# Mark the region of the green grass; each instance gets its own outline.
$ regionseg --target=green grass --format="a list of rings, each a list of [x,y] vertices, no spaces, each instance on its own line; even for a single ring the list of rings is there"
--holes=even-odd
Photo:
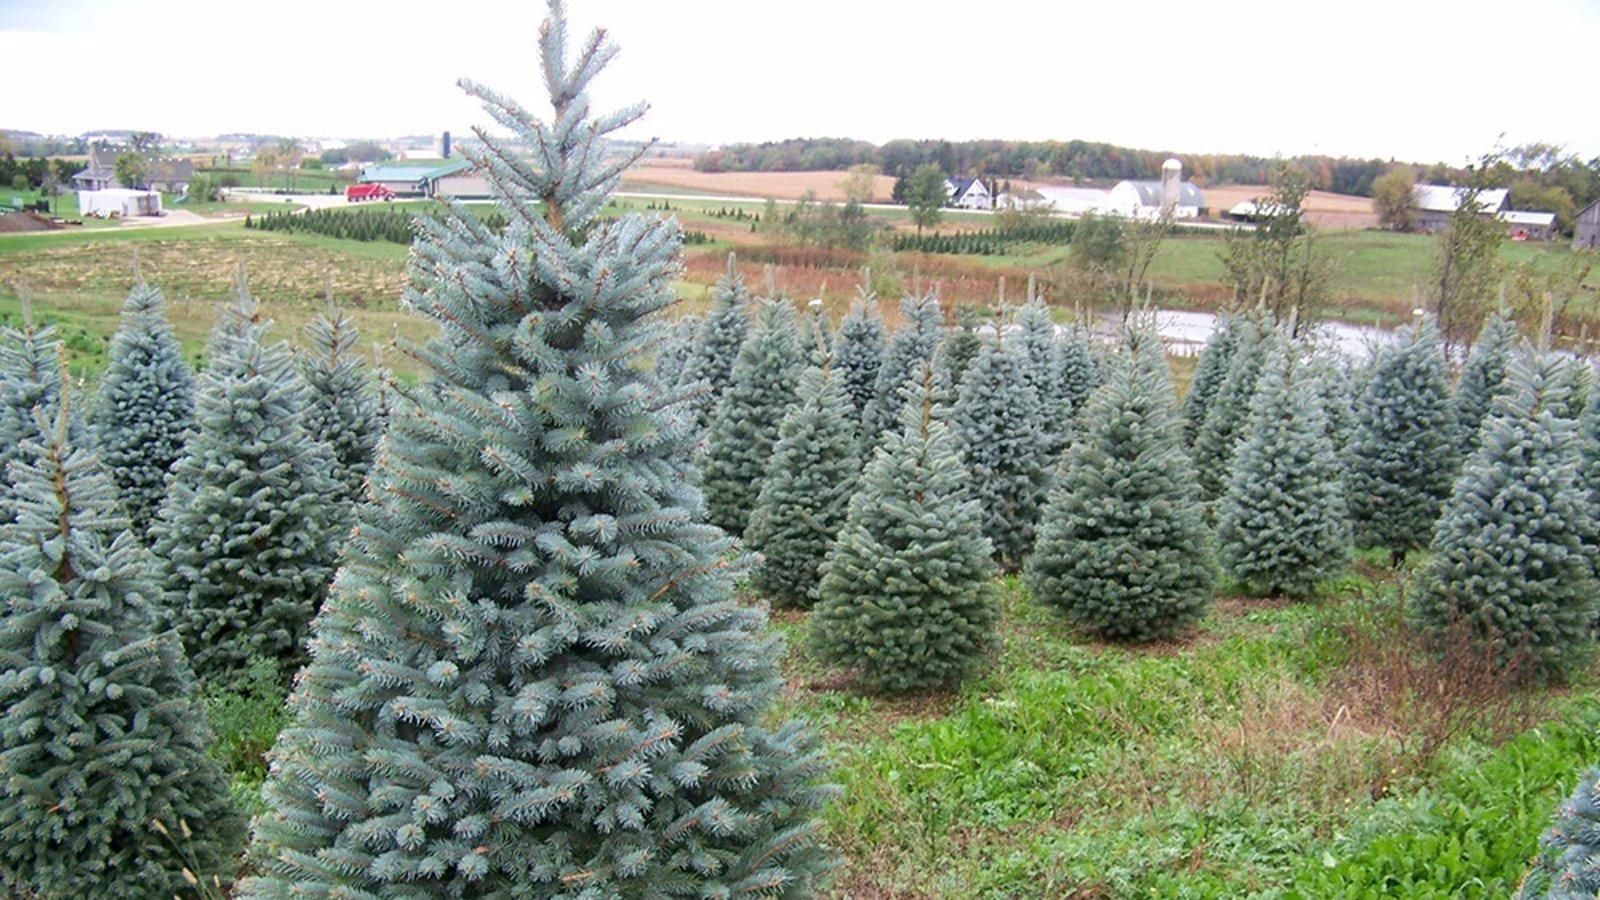
[[[826,816],[830,836],[849,858],[837,896],[944,897],[1499,897],[1515,887],[1550,816],[1582,766],[1600,753],[1600,707],[1587,692],[1562,698],[1545,725],[1498,747],[1483,734],[1467,735],[1417,774],[1389,781],[1393,747],[1383,736],[1338,723],[1331,678],[1341,664],[1342,645],[1326,637],[1353,605],[1393,589],[1352,577],[1333,601],[1293,606],[1231,602],[1185,641],[1148,648],[1107,647],[1073,634],[1055,615],[1034,605],[1014,582],[1005,583],[1004,645],[987,675],[957,695],[894,700],[862,697],[840,690],[803,648],[804,624],[790,617],[783,626],[792,638],[786,713],[819,723],[831,746],[843,795]],[[1385,784],[1383,799],[1372,799],[1373,784]]]

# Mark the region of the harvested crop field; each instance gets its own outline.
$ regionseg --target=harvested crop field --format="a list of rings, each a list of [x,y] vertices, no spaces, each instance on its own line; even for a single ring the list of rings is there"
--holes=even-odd
[[[841,201],[846,198],[839,185],[847,176],[846,172],[834,171],[810,172],[734,172],[716,173],[702,172],[679,165],[646,164],[634,167],[624,175],[623,190],[646,188],[660,189],[667,188],[683,192],[737,196],[769,197],[779,199],[800,199],[809,189],[819,199]],[[874,179],[873,201],[887,202],[893,188],[894,178],[881,175]]]
[[[1311,191],[1306,200],[1307,219],[1315,226],[1327,229],[1364,229],[1378,227],[1378,216],[1373,212],[1371,198],[1321,191]],[[1237,204],[1270,194],[1272,187],[1265,185],[1231,185],[1202,188],[1208,208],[1219,214]]]

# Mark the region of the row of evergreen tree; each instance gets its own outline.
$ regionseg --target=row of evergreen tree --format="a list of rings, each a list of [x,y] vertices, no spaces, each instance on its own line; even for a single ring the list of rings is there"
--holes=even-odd
[[[366,241],[382,241],[407,245],[411,244],[416,235],[415,221],[420,214],[402,208],[381,207],[374,209],[351,210],[325,209],[272,211],[258,216],[247,214],[244,227],[259,230],[317,234],[339,239]],[[505,216],[497,211],[484,215],[485,222],[496,230],[504,229],[506,221]]]
[[[929,253],[996,255],[1005,253],[1011,246],[1024,243],[1063,246],[1071,243],[1076,232],[1076,221],[1055,219],[997,228],[991,228],[963,231],[945,234],[902,234],[894,236],[893,247],[895,251],[911,251]]]
[[[0,868],[15,890],[50,896],[172,896],[194,892],[194,872],[229,873],[245,835],[225,774],[205,755],[210,731],[195,698],[196,682],[226,685],[254,660],[274,661],[287,676],[303,661],[311,620],[325,593],[355,498],[362,491],[381,427],[371,377],[356,354],[357,336],[351,321],[335,310],[312,321],[301,353],[269,338],[267,324],[244,284],[210,336],[206,369],[195,376],[184,359],[158,289],[138,283],[126,299],[104,375],[83,416],[61,376],[61,344],[50,328],[7,329],[0,344],[0,412],[6,439],[0,456],[0,539],[9,603],[0,632],[0,696],[7,713],[0,727],[6,778],[0,823]]]
[[[1143,328],[1129,330],[1118,353],[1098,355],[1079,332],[1060,337],[1044,305],[1031,300],[1006,324],[948,330],[934,298],[905,298],[902,327],[889,339],[870,295],[855,304],[834,335],[815,309],[801,321],[788,301],[751,298],[731,263],[704,322],[686,318],[657,361],[664,376],[684,386],[705,435],[698,462],[712,520],[766,557],[753,573],[755,587],[778,603],[812,606],[859,473],[900,416],[920,364],[932,367],[927,408],[949,428],[966,472],[965,496],[977,503],[982,532],[1001,571],[1025,570],[1038,598],[1062,605],[1079,625],[1113,638],[1146,639],[1168,636],[1204,612],[1215,568],[1252,593],[1307,597],[1344,569],[1354,546],[1387,548],[1397,563],[1411,550],[1433,548],[1412,598],[1417,620],[1441,632],[1464,622],[1514,660],[1551,677],[1572,671],[1591,648],[1589,591],[1600,554],[1595,524],[1600,507],[1600,404],[1587,405],[1588,368],[1580,362],[1518,344],[1514,324],[1501,314],[1490,319],[1454,389],[1436,329],[1428,319],[1402,331],[1364,367],[1353,368],[1327,351],[1290,338],[1294,326],[1257,315],[1226,316],[1210,341],[1181,410],[1176,404],[1160,345]],[[1139,582],[1169,577],[1190,587],[1183,596],[1147,591]],[[1520,462],[1540,440],[1554,445],[1554,456]],[[1506,491],[1534,491],[1507,510]],[[1106,375],[1115,375],[1098,399],[1090,393]]]
[[[1491,317],[1453,387],[1435,324],[1421,319],[1356,368],[1263,315],[1226,316],[1209,343],[1183,404],[1177,402],[1163,348],[1148,323],[1129,322],[1115,351],[1096,353],[1078,332],[1060,336],[1044,306],[1030,301],[1006,327],[947,329],[932,297],[902,301],[903,327],[888,336],[871,297],[863,295],[833,334],[815,308],[801,321],[788,301],[750,298],[731,263],[705,320],[684,319],[656,359],[662,376],[688,391],[705,432],[697,458],[713,519],[760,554],[750,585],[776,603],[813,608],[809,632],[821,656],[851,668],[868,689],[899,691],[947,684],[975,671],[994,641],[993,572],[1020,568],[1036,600],[1057,606],[1078,626],[1111,639],[1148,640],[1172,635],[1205,615],[1219,576],[1252,593],[1306,598],[1344,570],[1355,546],[1387,548],[1397,565],[1413,549],[1430,550],[1410,589],[1412,618],[1440,642],[1470,636],[1494,647],[1501,665],[1519,677],[1563,678],[1591,656],[1600,548],[1600,403],[1588,403],[1589,366],[1522,342],[1506,315]],[[1588,859],[1600,773],[1594,773],[1568,806],[1531,884],[1595,884]]]

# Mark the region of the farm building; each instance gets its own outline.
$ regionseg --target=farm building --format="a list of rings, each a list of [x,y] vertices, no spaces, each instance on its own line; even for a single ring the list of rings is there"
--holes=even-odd
[[[463,160],[457,159],[439,168],[429,180],[426,189],[428,196],[440,198],[463,199],[485,199],[491,197],[488,177]]]
[[[1593,249],[1600,246],[1600,201],[1596,201],[1588,206],[1578,215],[1575,228],[1574,243],[1574,249]]]
[[[1508,210],[1499,214],[1499,218],[1507,224],[1509,234],[1513,240],[1524,240],[1545,241],[1553,238],[1556,227],[1556,218],[1555,213],[1531,211]]]
[[[78,207],[80,215],[104,218],[121,218],[163,215],[161,194],[155,191],[115,188],[107,188],[99,190],[78,192]]]
[[[115,187],[116,185],[113,161],[108,151],[103,150],[100,144],[90,145],[88,163],[86,167],[72,176],[74,187],[80,191],[97,191]]]
[[[949,198],[948,205],[959,208],[985,210],[994,208],[994,196],[980,177],[946,179],[946,187]]]
[[[1433,233],[1443,230],[1447,225],[1450,218],[1464,202],[1464,188],[1448,185],[1417,185],[1414,190],[1416,210],[1416,227],[1418,231]],[[1480,191],[1477,196],[1477,207],[1480,214],[1488,216],[1497,216],[1509,210],[1509,191],[1505,189],[1489,189]]]
[[[1198,187],[1191,182],[1182,180],[1182,165],[1177,159],[1169,159],[1163,164],[1161,180],[1126,180],[1119,183],[1112,189],[1107,202],[1109,212],[1134,218],[1155,218],[1169,211],[1174,219],[1198,218],[1204,211],[1204,198]]]
[[[433,197],[435,184],[442,179],[471,168],[468,160],[451,160],[435,165],[372,165],[363,169],[356,181],[363,184],[381,184],[399,197]],[[461,197],[462,194],[447,194],[451,197]]]

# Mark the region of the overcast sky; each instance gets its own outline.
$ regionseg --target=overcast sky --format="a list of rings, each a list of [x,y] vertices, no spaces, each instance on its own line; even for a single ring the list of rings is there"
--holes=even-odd
[[[1600,117],[1593,110],[1592,61],[1600,46],[1600,0],[1282,2],[954,2],[859,0],[572,0],[569,12],[581,32],[604,23],[623,53],[594,89],[601,104],[647,99],[653,110],[629,136],[713,143],[793,137],[1085,139],[1155,149],[1291,155],[1308,152],[1458,163],[1503,143],[1553,141],[1587,157],[1600,155]],[[230,3],[217,0],[0,0],[0,126],[71,135],[94,129],[133,128],[193,136],[238,131],[342,138],[465,130],[487,119],[453,85],[464,74],[534,105],[541,91],[534,51],[543,2],[321,0]]]

